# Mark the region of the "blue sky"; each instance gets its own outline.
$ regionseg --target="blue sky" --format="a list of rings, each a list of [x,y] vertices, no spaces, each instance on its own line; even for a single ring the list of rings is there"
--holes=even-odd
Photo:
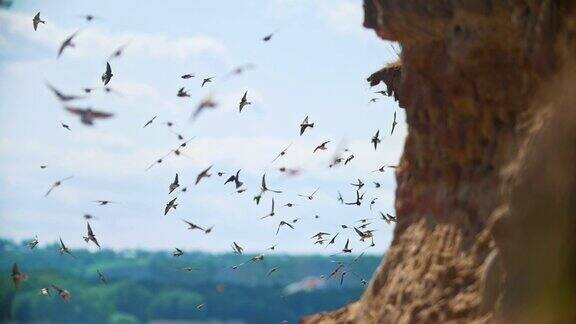
[[[395,57],[389,45],[362,27],[362,3],[354,0],[135,1],[84,1],[74,0],[16,1],[11,9],[0,11],[0,237],[22,239],[37,235],[42,243],[54,242],[60,235],[71,247],[86,246],[82,239],[85,229],[84,212],[99,217],[91,223],[104,248],[172,249],[176,247],[214,252],[229,251],[233,240],[255,253],[277,242],[280,253],[332,253],[342,248],[346,237],[350,237],[356,253],[363,249],[352,232],[340,229],[339,224],[351,224],[358,219],[374,217],[376,254],[388,249],[393,227],[377,219],[379,211],[393,213],[395,182],[393,172],[370,173],[383,164],[397,164],[406,134],[403,111],[392,100],[372,93],[382,87],[370,88],[364,79]],[[45,85],[46,80],[65,93],[80,94],[83,87],[101,86],[100,76],[104,71],[107,57],[122,44],[128,44],[122,57],[111,61],[114,76],[109,84],[116,93],[96,92],[73,105],[113,112],[115,117],[87,128],[66,111]],[[191,184],[198,173],[213,163],[215,171],[233,172],[242,168],[241,177],[249,190],[239,195],[216,174],[178,196],[179,209],[163,216],[163,207],[170,198],[167,188],[177,171],[182,185]],[[162,124],[165,120],[176,123],[172,130],[188,137],[197,136],[184,151],[188,157],[168,158],[164,163],[145,172],[146,166],[178,145],[178,139]],[[291,201],[299,206],[279,209],[275,217],[259,220],[269,212],[272,194],[265,194],[259,207],[252,202],[265,171],[270,187],[284,190],[282,195],[274,195],[277,207]],[[366,184],[366,199],[361,207],[339,205],[336,191],[341,191],[347,201],[354,200],[354,187],[349,185],[360,177]],[[351,149],[356,157],[348,166],[331,169],[327,167],[339,143]],[[220,104],[217,110],[206,112],[193,124],[187,120],[199,101],[210,95]],[[311,236],[319,231],[341,233],[336,245],[328,248],[312,244]],[[66,50],[60,59],[55,58],[60,43],[77,29],[76,48]],[[210,235],[187,231],[181,217],[203,226],[216,226]],[[257,69],[227,79],[225,75],[236,66],[252,62]],[[301,217],[294,231],[285,228],[276,236],[278,221]],[[44,194],[54,181],[71,175],[75,176],[45,199]],[[300,168],[304,171],[299,177],[287,177],[276,170],[281,166]],[[307,114],[316,126],[299,137],[299,124]],[[252,104],[239,114],[236,106],[245,90]],[[46,23],[34,32],[31,20],[38,10]],[[369,139],[380,128],[383,140],[376,152]],[[98,199],[115,200],[121,204],[100,207],[91,201]],[[291,142],[287,156],[271,165],[270,161]],[[389,135],[394,110],[398,113],[399,124],[393,136]],[[313,202],[296,195],[312,192],[316,187],[321,187]],[[311,154],[317,144],[329,140],[329,150]],[[78,15],[90,13],[103,19],[87,23]],[[177,98],[176,91],[183,86],[189,90],[191,98]],[[201,89],[201,77],[215,76],[214,82]],[[276,30],[273,40],[265,44],[260,38]],[[195,73],[197,78],[182,81],[180,74]],[[156,122],[143,130],[143,124],[157,114]],[[60,121],[70,125],[71,133],[61,127]],[[368,201],[378,198],[371,213]],[[371,181],[381,182],[382,187],[376,190]],[[376,103],[367,104],[372,97],[380,98]]]

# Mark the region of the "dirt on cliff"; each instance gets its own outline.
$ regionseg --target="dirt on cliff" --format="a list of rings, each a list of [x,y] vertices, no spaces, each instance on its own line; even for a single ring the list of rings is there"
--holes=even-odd
[[[302,323],[436,323],[445,322],[576,323],[576,92],[576,8],[572,1],[517,0],[503,1],[473,0],[364,0],[365,27],[373,29],[380,38],[399,42],[402,46],[401,63],[390,65],[370,76],[370,84],[384,82],[406,112],[409,130],[402,158],[397,170],[396,213],[398,221],[390,249],[360,300],[337,311],[306,317]]]

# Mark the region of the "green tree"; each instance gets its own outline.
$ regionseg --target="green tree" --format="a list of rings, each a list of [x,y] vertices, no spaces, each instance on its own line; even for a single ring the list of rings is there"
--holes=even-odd
[[[195,293],[179,290],[173,290],[171,291],[163,291],[155,297],[149,307],[149,317],[152,319],[178,319],[180,320],[196,318],[201,318],[203,314],[197,309],[197,306],[202,303],[202,297]]]

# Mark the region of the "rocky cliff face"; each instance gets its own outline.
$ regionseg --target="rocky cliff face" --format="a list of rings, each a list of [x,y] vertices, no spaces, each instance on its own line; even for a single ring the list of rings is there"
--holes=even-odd
[[[307,317],[303,323],[336,323],[497,322],[545,323],[576,322],[576,252],[574,238],[576,231],[576,16],[572,1],[517,0],[501,1],[477,0],[365,0],[365,27],[373,29],[381,38],[400,42],[402,46],[401,65],[394,64],[370,76],[370,83],[385,82],[406,110],[409,132],[397,173],[396,212],[398,220],[391,247],[361,300],[335,312]]]

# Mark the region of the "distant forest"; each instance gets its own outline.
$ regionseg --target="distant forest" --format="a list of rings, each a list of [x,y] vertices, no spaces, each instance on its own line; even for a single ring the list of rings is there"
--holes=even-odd
[[[294,323],[304,315],[336,309],[358,299],[365,288],[362,279],[369,280],[382,257],[363,255],[347,268],[348,272],[340,286],[340,276],[328,277],[339,265],[336,261],[352,262],[356,256],[296,256],[277,254],[272,251],[259,262],[248,261],[255,255],[213,254],[186,251],[181,257],[174,257],[170,251],[160,252],[134,251],[115,252],[110,250],[104,250],[94,253],[84,250],[71,250],[75,257],[59,254],[57,244],[31,250],[25,245],[6,240],[0,240],[0,268],[4,274],[0,280],[0,322],[109,323],[138,323],[158,320],[167,321],[211,321],[257,323],[278,323],[284,320]],[[69,290],[72,296],[70,303],[65,303],[53,289],[50,296],[42,296],[39,289],[53,285]],[[14,262],[30,277],[17,289],[13,286],[10,274]],[[107,283],[100,282],[97,269],[105,276]],[[231,267],[243,263],[237,270]],[[274,267],[278,269],[269,274]]]

